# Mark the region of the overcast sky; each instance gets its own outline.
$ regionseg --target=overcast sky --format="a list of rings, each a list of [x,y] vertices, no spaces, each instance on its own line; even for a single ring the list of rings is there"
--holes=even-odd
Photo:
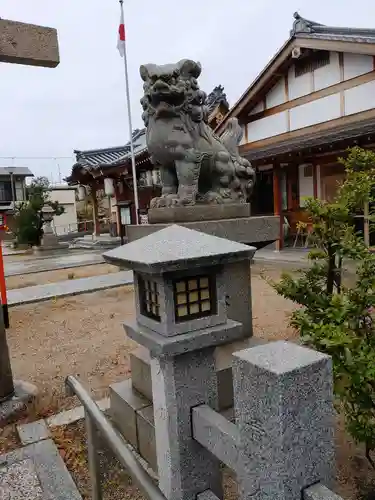
[[[0,63],[0,165],[10,164],[28,166],[37,175],[47,175],[57,182],[59,167],[62,176],[68,175],[72,166],[74,149],[90,149],[121,145],[128,141],[123,62],[116,49],[119,18],[118,0],[0,0],[0,17],[54,27],[58,29],[61,63],[57,68],[52,69]],[[124,0],[133,124],[134,128],[142,126],[139,100],[142,94],[142,84],[139,74],[139,65],[150,62],[161,63],[175,62],[185,57],[199,60],[203,67],[200,85],[208,94],[217,84],[222,84],[232,105],[288,37],[293,21],[293,14],[297,9],[302,16],[324,24],[375,28],[375,0],[230,0],[142,0]],[[20,157],[68,157],[57,160],[33,160]],[[14,161],[2,157],[15,157]]]

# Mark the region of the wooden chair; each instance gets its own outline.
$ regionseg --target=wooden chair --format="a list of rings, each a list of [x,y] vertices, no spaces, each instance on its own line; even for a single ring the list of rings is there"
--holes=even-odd
[[[309,239],[312,233],[313,229],[312,224],[308,222],[302,221],[297,221],[296,226],[297,231],[296,234],[293,246],[293,248],[296,248],[298,240],[298,238],[300,238],[302,247],[306,248],[308,247]]]

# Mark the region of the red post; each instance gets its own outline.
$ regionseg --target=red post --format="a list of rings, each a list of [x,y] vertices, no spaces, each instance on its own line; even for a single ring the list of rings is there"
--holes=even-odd
[[[5,276],[4,262],[3,257],[2,240],[0,240],[0,284],[1,306],[2,304],[4,323],[6,328],[9,328],[9,316],[7,298],[7,294]],[[0,231],[5,231],[0,228]]]
[[[278,251],[282,249],[283,245],[283,223],[282,204],[280,180],[280,170],[278,165],[274,165],[273,170],[273,185],[274,207],[274,215],[278,215],[280,217],[279,230],[279,237],[276,241],[276,250]]]

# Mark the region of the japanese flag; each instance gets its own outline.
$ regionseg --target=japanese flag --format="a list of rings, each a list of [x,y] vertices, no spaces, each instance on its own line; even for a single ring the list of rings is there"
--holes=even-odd
[[[125,32],[124,15],[122,10],[120,21],[118,33],[118,38],[117,47],[121,57],[124,57],[125,49]]]

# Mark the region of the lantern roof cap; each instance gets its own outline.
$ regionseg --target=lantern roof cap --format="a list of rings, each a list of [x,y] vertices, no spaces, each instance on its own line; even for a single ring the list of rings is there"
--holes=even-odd
[[[125,266],[131,269],[151,273],[158,273],[188,269],[195,267],[220,265],[241,260],[249,259],[254,255],[256,248],[247,245],[197,231],[178,225],[172,225],[132,242],[116,248],[103,254],[105,261],[117,265]]]

